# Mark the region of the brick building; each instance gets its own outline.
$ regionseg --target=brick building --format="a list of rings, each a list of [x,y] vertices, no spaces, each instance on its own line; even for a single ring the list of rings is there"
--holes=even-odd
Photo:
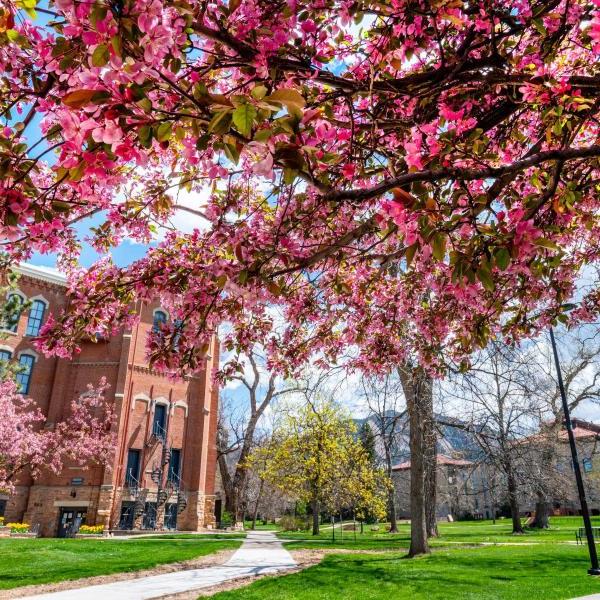
[[[142,317],[135,328],[110,339],[84,342],[80,353],[72,360],[48,358],[35,352],[30,339],[36,335],[49,312],[57,312],[66,306],[65,279],[50,270],[23,264],[19,269],[18,295],[30,301],[30,307],[21,314],[18,323],[6,324],[0,344],[0,359],[18,360],[25,369],[18,377],[22,391],[34,399],[47,417],[46,428],[61,420],[73,399],[85,391],[88,383],[97,383],[103,375],[110,384],[106,400],[115,403],[117,441],[113,463],[107,468],[92,465],[87,468],[67,465],[60,476],[44,473],[34,481],[26,473],[17,481],[16,492],[10,496],[0,494],[0,514],[7,521],[22,521],[39,526],[43,536],[63,536],[76,520],[89,524],[102,524],[108,529],[162,528],[184,530],[197,530],[215,524],[215,495],[216,441],[218,390],[210,375],[219,358],[218,340],[214,339],[203,368],[183,381],[174,381],[150,369],[144,357],[146,337],[156,323],[169,318],[168,312],[156,303],[140,303],[136,308]]]

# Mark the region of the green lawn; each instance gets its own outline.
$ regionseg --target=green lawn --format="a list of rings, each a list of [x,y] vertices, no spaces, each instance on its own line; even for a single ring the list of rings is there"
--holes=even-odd
[[[247,532],[235,532],[203,534],[187,533],[178,533],[174,532],[172,533],[164,534],[144,535],[142,539],[151,540],[155,539],[162,540],[168,539],[179,540],[214,540],[237,539],[243,539],[247,536]]]
[[[575,530],[583,526],[582,517],[556,517],[550,519],[550,528],[546,530],[527,529],[524,535],[511,535],[512,528],[510,519],[497,520],[495,525],[490,521],[481,521],[446,523],[439,523],[440,537],[431,541],[431,547],[445,547],[463,544],[470,545],[484,542],[543,543],[575,540]],[[340,547],[372,550],[407,549],[410,542],[410,524],[400,524],[398,534],[390,534],[386,532],[387,525],[381,525],[379,531],[372,532],[366,524],[362,535],[359,529],[356,534],[356,542],[353,531],[344,531],[342,541],[340,541],[339,529],[336,525],[336,539],[333,543],[331,528],[323,529],[319,536],[314,537],[308,532],[280,532],[279,537],[291,541],[286,543],[287,549]],[[600,526],[600,517],[593,517],[593,525]]]
[[[525,547],[497,546],[468,549],[437,550],[430,556],[409,560],[399,553],[328,555],[320,564],[295,574],[259,580],[247,587],[213,596],[214,600],[361,600],[536,600],[567,599],[582,595],[600,592],[600,581],[585,574],[589,565],[586,548],[581,547],[549,543]]]
[[[0,539],[0,589],[8,589],[26,585],[40,584],[120,572],[136,571],[162,564],[186,560],[216,552],[222,549],[236,549],[241,543],[237,541],[215,540],[202,539],[196,541],[188,539],[178,540],[158,540],[149,538],[128,540],[82,539]]]

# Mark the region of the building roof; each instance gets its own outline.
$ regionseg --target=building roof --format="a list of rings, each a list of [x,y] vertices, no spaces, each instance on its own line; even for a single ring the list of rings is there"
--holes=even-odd
[[[573,429],[573,434],[576,439],[589,439],[600,438],[600,425],[574,417],[571,421]],[[519,441],[519,443],[528,443],[547,440],[547,434],[541,432],[526,437]],[[568,442],[568,432],[563,424],[557,436],[561,442]],[[551,427],[553,423],[550,423],[546,426]]]
[[[436,459],[437,465],[442,466],[450,466],[465,467],[470,466],[474,464],[472,461],[461,459],[452,458],[442,454],[437,454]],[[392,467],[392,471],[398,471],[409,470],[411,465],[410,461],[406,461]]]
[[[32,265],[28,263],[21,263],[19,266],[15,267],[15,271],[22,275],[60,285],[65,286],[67,285],[67,277],[57,269],[53,267]]]

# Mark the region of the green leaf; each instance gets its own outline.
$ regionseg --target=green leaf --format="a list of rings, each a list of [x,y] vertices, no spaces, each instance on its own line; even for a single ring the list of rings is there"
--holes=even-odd
[[[273,92],[273,93],[266,97],[266,99],[278,102],[287,106],[292,105],[302,108],[305,106],[306,102],[302,95],[296,90],[288,88],[282,88]]]
[[[481,266],[476,273],[477,277],[482,284],[485,289],[492,292],[495,288],[495,286],[492,275],[487,266]]]
[[[97,90],[85,89],[76,90],[65,95],[62,99],[63,104],[73,109],[77,109],[82,107],[89,103],[97,92]]]
[[[151,127],[147,125],[143,125],[138,131],[138,137],[141,145],[146,148],[150,147],[152,142],[153,132]]]
[[[100,45],[96,47],[92,55],[92,65],[96,67],[101,67],[107,64],[110,58],[108,47],[104,44],[100,44]]]
[[[256,99],[257,100],[262,100],[266,95],[268,90],[266,86],[262,85],[256,85],[258,86],[254,87],[251,93],[252,97]]]
[[[249,104],[242,104],[235,109],[232,116],[233,122],[237,130],[245,137],[251,137],[252,127],[257,114],[255,107]]]
[[[494,256],[497,267],[503,271],[507,268],[510,262],[510,252],[504,247],[496,249]]]
[[[415,243],[408,247],[405,252],[405,257],[407,265],[408,268],[412,262],[416,253],[416,251],[418,247],[418,242],[415,242]]]
[[[535,245],[545,248],[557,251],[560,250],[559,246],[554,242],[545,238],[537,238],[534,242]]]
[[[230,108],[222,111],[217,112],[212,118],[209,124],[208,128],[209,132],[219,135],[223,134],[229,131],[231,124],[232,117]]]
[[[158,142],[166,141],[170,139],[172,130],[172,122],[163,122],[158,126],[156,135]]]
[[[433,256],[436,260],[441,261],[445,258],[446,240],[445,235],[440,233],[436,233],[431,241],[432,249]]]

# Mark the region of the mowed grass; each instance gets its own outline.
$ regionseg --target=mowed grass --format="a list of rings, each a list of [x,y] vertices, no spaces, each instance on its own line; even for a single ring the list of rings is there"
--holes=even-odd
[[[567,599],[600,592],[600,578],[592,578],[585,573],[589,565],[587,550],[583,547],[552,543],[533,546],[493,546],[477,548],[455,548],[434,551],[430,556],[408,559],[396,552],[365,554],[328,555],[321,563],[295,574],[259,580],[247,587],[214,595],[213,600],[359,600],[542,600]]]
[[[9,589],[21,586],[56,582],[100,575],[141,570],[161,564],[182,561],[213,553],[223,549],[236,549],[242,542],[236,541],[201,539],[197,540],[185,539],[166,539],[160,540],[150,538],[129,540],[107,539],[0,539],[0,589]]]
[[[510,519],[497,520],[495,524],[491,521],[482,521],[443,523],[438,524],[440,538],[430,540],[433,548],[460,545],[475,545],[483,543],[521,543],[526,544],[557,542],[575,542],[575,530],[584,525],[581,517],[552,517],[550,521],[550,529],[542,530],[525,528],[525,535],[513,535]],[[340,528],[336,525],[335,543],[332,539],[331,527],[324,526],[319,536],[313,536],[308,532],[279,532],[279,538],[286,540],[287,549],[339,547],[353,549],[380,550],[407,549],[410,543],[410,524],[399,524],[399,533],[391,534],[387,532],[389,525],[383,523],[377,531],[371,531],[370,526],[365,525],[362,535],[358,524],[356,535],[351,531],[344,531],[340,540]],[[600,526],[600,517],[594,517],[591,522],[595,526]]]

